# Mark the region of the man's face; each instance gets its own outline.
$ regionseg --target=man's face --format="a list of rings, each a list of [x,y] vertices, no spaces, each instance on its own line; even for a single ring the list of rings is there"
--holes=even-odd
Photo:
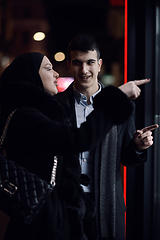
[[[97,53],[94,49],[94,51],[88,51],[88,53],[83,52],[79,51],[71,51],[70,55],[71,59],[69,63],[68,61],[68,66],[69,70],[72,75],[74,79],[74,84],[77,89],[78,90],[83,93],[85,91],[89,91],[93,92],[94,90],[97,91],[98,78],[98,74],[100,71],[102,63],[102,59],[97,60]]]

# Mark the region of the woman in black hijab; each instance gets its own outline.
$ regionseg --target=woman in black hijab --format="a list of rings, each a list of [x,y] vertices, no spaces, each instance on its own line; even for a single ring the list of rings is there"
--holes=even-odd
[[[41,211],[32,224],[25,226],[19,221],[11,219],[5,236],[5,240],[37,240],[42,239],[53,240],[92,240],[96,239],[96,234],[90,220],[95,215],[91,211],[92,207],[92,203],[87,204],[81,185],[81,172],[78,158],[73,154],[88,150],[94,147],[105,135],[109,131],[113,124],[123,123],[130,115],[132,111],[132,106],[127,96],[118,89],[113,87],[106,87],[94,100],[94,106],[95,110],[87,117],[87,121],[78,128],[70,126],[70,113],[66,104],[62,102],[53,95],[57,93],[57,77],[60,75],[52,69],[52,65],[46,56],[40,53],[27,53],[18,57],[6,68],[1,77],[0,101],[1,105],[1,116],[0,127],[2,132],[7,118],[12,111],[17,109],[12,118],[10,123],[4,144],[7,155],[10,158],[48,182],[50,181],[53,159],[54,155],[58,155],[58,164],[56,180],[56,187]],[[101,104],[110,101],[109,107]],[[125,114],[119,116],[119,112],[124,112]]]

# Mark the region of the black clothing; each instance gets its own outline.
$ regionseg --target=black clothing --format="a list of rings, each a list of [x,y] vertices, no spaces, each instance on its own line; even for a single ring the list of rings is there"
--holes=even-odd
[[[3,86],[16,81],[21,82],[26,82],[30,83],[43,89],[43,85],[39,74],[39,69],[44,56],[44,55],[38,52],[30,52],[21,55],[14,59],[10,65],[5,69],[1,76],[1,83]]]
[[[92,240],[97,239],[93,221],[94,215],[94,205],[91,200],[84,193],[80,184],[81,173],[79,160],[76,154],[79,152],[91,149],[103,138],[112,126],[114,122],[124,122],[130,115],[133,109],[131,104],[127,97],[119,90],[113,87],[106,88],[94,102],[96,106],[94,111],[87,117],[87,121],[81,125],[79,129],[71,125],[70,120],[72,117],[69,109],[65,103],[55,96],[53,97],[45,92],[39,81],[38,74],[35,81],[27,75],[30,68],[30,60],[35,67],[34,70],[31,70],[31,74],[36,74],[37,68],[40,64],[41,55],[33,54],[27,54],[28,61],[24,60],[25,56],[19,58],[21,63],[17,60],[6,69],[2,76],[2,86],[0,90],[0,102],[2,108],[0,126],[0,132],[2,132],[7,118],[12,111],[17,109],[12,118],[10,123],[4,144],[8,157],[10,158],[48,182],[50,181],[53,161],[53,156],[58,155],[58,164],[55,189],[47,201],[42,210],[35,220],[31,225],[25,226],[19,221],[17,222],[11,219],[6,233],[5,240],[36,240],[40,239],[55,240]],[[106,95],[112,103],[114,108],[121,108],[122,111],[126,110],[126,114],[121,117],[112,113],[111,106],[107,112],[107,106],[99,107],[100,97],[105,98]],[[18,67],[20,63],[22,73],[28,76],[23,78],[22,74],[18,75]],[[111,96],[115,94],[118,96],[116,100]],[[38,65],[34,63],[36,59],[38,55]],[[125,108],[120,102],[125,102]],[[17,69],[16,74],[13,69]]]
[[[116,149],[116,165],[117,166],[113,167],[113,159],[109,159],[108,152],[109,140],[107,139],[110,132],[108,132],[105,138],[98,144],[94,150],[95,151],[94,158],[94,180],[93,178],[94,186],[96,217],[97,226],[99,227],[99,233],[102,238],[103,229],[107,229],[108,233],[104,233],[109,237],[103,239],[109,239],[124,240],[125,238],[124,229],[125,231],[124,220],[125,206],[123,198],[122,184],[121,175],[121,163],[127,166],[135,166],[141,164],[147,160],[147,153],[146,149],[140,156],[136,151],[132,141],[133,135],[135,131],[134,120],[134,112],[131,117],[121,125],[117,125],[117,135],[114,142],[115,146],[112,147]],[[73,87],[73,83],[63,92],[56,95],[65,102],[70,108],[72,112],[72,124],[76,126],[76,118],[74,100]],[[113,107],[112,111],[116,114],[121,115],[125,114],[125,108],[124,111],[118,110]],[[112,102],[101,99],[101,106],[105,105],[110,106]],[[115,190],[113,190],[112,185],[114,185],[113,178],[113,174],[115,174]],[[115,236],[111,235],[113,234],[114,227],[111,223],[115,221]],[[104,166],[106,166],[106,173],[107,174],[103,173]],[[106,182],[106,175],[107,175],[109,180],[110,181]],[[111,96],[117,98],[116,94]],[[122,100],[119,104],[124,104]],[[107,212],[106,217],[103,213]],[[134,109],[134,104],[132,101],[132,105]],[[109,162],[107,166],[105,162]],[[115,169],[115,173],[113,173],[113,169]],[[100,94],[96,95],[100,97]],[[105,224],[107,220],[108,224]]]

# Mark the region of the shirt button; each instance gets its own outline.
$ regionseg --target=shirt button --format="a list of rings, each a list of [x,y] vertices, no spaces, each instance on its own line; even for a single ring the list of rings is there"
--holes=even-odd
[[[84,162],[87,162],[87,159],[83,159]]]

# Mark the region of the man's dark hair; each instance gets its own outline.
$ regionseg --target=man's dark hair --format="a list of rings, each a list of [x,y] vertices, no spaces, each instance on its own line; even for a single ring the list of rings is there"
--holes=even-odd
[[[86,35],[81,35],[73,39],[69,44],[67,54],[67,58],[69,62],[70,60],[70,55],[71,51],[77,51],[75,50],[85,52],[87,53],[88,51],[92,51],[96,50],[97,52],[97,57],[98,61],[100,57],[100,52],[97,44],[95,40],[95,37],[94,37],[90,35],[84,34]]]

